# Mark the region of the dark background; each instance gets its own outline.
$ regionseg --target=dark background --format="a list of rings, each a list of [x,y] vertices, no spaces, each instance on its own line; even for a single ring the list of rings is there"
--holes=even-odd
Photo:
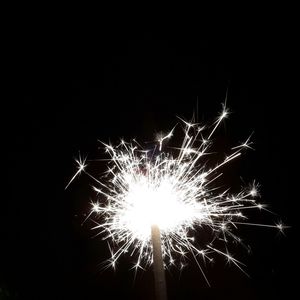
[[[237,188],[255,178],[261,185],[262,202],[279,215],[253,214],[253,220],[270,224],[281,220],[292,227],[282,235],[276,230],[263,228],[243,228],[240,232],[246,243],[251,244],[252,252],[249,256],[241,246],[231,248],[235,257],[245,262],[249,278],[218,256],[212,266],[208,265],[205,270],[212,287],[208,288],[199,270],[193,261],[182,273],[175,269],[167,273],[168,292],[171,299],[292,299],[296,281],[293,272],[297,258],[294,241],[296,233],[294,214],[297,204],[292,196],[291,173],[296,162],[293,131],[294,126],[295,95],[289,95],[294,69],[293,37],[287,26],[283,28],[280,20],[263,26],[240,28],[239,24],[211,31],[209,22],[205,27],[195,23],[189,29],[172,23],[156,31],[150,26],[141,29],[137,23],[131,26],[92,23],[86,27],[72,23],[54,30],[53,21],[44,26],[29,20],[17,25],[10,40],[6,61],[9,65],[10,92],[2,107],[5,173],[6,180],[1,201],[1,238],[0,299],[153,299],[152,269],[138,273],[135,280],[130,257],[122,257],[115,272],[111,269],[100,273],[100,264],[110,256],[106,242],[92,236],[91,223],[80,225],[89,209],[89,202],[95,195],[91,192],[89,179],[82,175],[65,191],[65,186],[76,170],[74,160],[79,152],[92,158],[104,154],[98,150],[98,140],[117,142],[120,137],[127,139],[137,137],[139,141],[151,141],[160,130],[167,132],[178,122],[177,115],[189,120],[198,107],[199,122],[210,122],[219,114],[228,88],[228,106],[231,112],[230,119],[216,131],[217,150],[225,152],[238,143],[243,141],[254,131],[253,139],[255,151],[247,151],[245,155],[228,167],[224,182]],[[105,170],[99,165],[99,172]]]

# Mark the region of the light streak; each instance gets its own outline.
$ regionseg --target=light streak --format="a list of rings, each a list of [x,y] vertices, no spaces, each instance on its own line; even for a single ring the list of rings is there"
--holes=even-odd
[[[243,189],[236,194],[229,193],[229,189],[224,191],[217,184],[225,171],[224,167],[229,163],[240,156],[243,150],[251,147],[250,137],[243,143],[231,149],[232,153],[226,156],[224,160],[209,168],[206,159],[211,154],[209,150],[212,146],[212,136],[222,121],[230,114],[224,104],[222,111],[211,127],[203,126],[182,120],[184,137],[179,147],[165,147],[164,143],[172,138],[175,127],[165,136],[158,137],[158,146],[151,150],[142,148],[140,144],[134,140],[130,143],[121,140],[120,145],[114,146],[103,143],[106,152],[109,156],[105,178],[98,179],[87,172],[85,161],[80,158],[76,161],[79,168],[67,186],[83,171],[97,183],[93,188],[98,196],[98,200],[91,203],[91,210],[88,216],[97,215],[99,219],[94,227],[104,239],[108,240],[111,256],[106,265],[115,268],[117,260],[125,253],[135,257],[134,269],[143,269],[152,264],[153,260],[151,237],[151,226],[156,225],[160,228],[162,247],[162,252],[166,269],[175,264],[181,268],[186,265],[189,256],[194,258],[208,284],[202,265],[206,261],[210,262],[214,253],[223,256],[244,272],[243,265],[229,253],[228,248],[231,241],[242,243],[236,232],[241,225],[267,227],[275,228],[282,232],[285,227],[282,223],[271,225],[251,223],[244,213],[250,209],[255,209],[268,211],[263,204],[256,202],[259,195],[258,186],[255,182],[249,187]],[[198,234],[203,233],[203,240],[194,237]]]

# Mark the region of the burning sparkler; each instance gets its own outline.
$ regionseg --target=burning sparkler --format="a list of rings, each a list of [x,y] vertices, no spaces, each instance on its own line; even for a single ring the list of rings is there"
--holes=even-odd
[[[220,124],[228,115],[228,110],[224,105],[222,111],[211,127],[202,126],[181,120],[184,134],[183,141],[179,147],[168,148],[169,152],[164,150],[166,141],[171,139],[174,132],[174,127],[168,134],[159,137],[157,146],[151,150],[144,149],[139,143],[134,140],[130,143],[122,141],[116,146],[104,144],[105,150],[109,156],[108,168],[104,178],[98,179],[87,172],[85,160],[77,159],[78,168],[77,172],[68,185],[83,171],[97,183],[93,188],[97,193],[99,197],[97,201],[91,203],[92,207],[89,216],[96,213],[101,219],[94,228],[99,230],[99,234],[109,241],[111,256],[106,266],[115,267],[117,261],[122,254],[127,253],[136,257],[134,268],[143,268],[151,264],[161,257],[165,268],[178,264],[181,268],[185,265],[186,257],[190,255],[194,258],[205,279],[209,283],[202,268],[200,260],[211,261],[213,253],[220,254],[244,272],[242,264],[229,253],[226,246],[224,251],[214,245],[221,241],[227,244],[231,240],[241,243],[240,239],[235,232],[240,225],[249,225],[273,227],[283,231],[283,224],[274,225],[254,224],[249,222],[244,212],[249,209],[266,209],[262,204],[257,203],[258,192],[257,184],[253,183],[250,187],[242,190],[238,193],[233,195],[227,190],[222,190],[216,185],[216,181],[222,176],[223,167],[241,155],[243,149],[251,148],[250,138],[240,145],[232,148],[232,153],[213,167],[209,168],[205,164],[212,142],[212,136]],[[197,246],[193,232],[201,230],[211,233],[211,240],[201,247]],[[163,275],[157,275],[163,280],[159,283],[164,285]]]

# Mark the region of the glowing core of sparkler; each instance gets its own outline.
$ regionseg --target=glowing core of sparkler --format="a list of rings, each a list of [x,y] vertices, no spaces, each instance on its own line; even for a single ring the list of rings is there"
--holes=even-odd
[[[160,179],[159,186],[149,183],[149,178],[142,174],[138,181],[130,183],[128,192],[125,196],[124,203],[126,203],[126,207],[118,217],[117,222],[133,233],[138,238],[142,240],[150,237],[152,224],[158,225],[162,233],[167,234],[167,233],[175,230],[184,223],[190,222],[196,218],[194,207],[198,207],[199,212],[197,218],[199,221],[201,212],[200,205],[196,203],[188,203],[189,199],[185,197],[185,192],[177,189],[171,178]]]

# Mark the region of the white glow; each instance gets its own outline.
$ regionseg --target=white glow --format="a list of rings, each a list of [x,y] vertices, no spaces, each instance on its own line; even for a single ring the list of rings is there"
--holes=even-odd
[[[176,190],[176,185],[173,185],[170,178],[161,179],[158,187],[155,183],[149,182],[149,178],[143,175],[132,183],[131,183],[127,194],[125,196],[124,203],[126,203],[126,209],[124,209],[122,214],[118,215],[118,223],[126,228],[135,234],[137,238],[142,239],[150,238],[150,233],[151,225],[156,224],[164,234],[176,230],[176,227],[180,226],[182,223],[190,221],[195,217],[195,211],[193,206],[199,206],[199,204],[195,203],[187,205],[183,193]]]

